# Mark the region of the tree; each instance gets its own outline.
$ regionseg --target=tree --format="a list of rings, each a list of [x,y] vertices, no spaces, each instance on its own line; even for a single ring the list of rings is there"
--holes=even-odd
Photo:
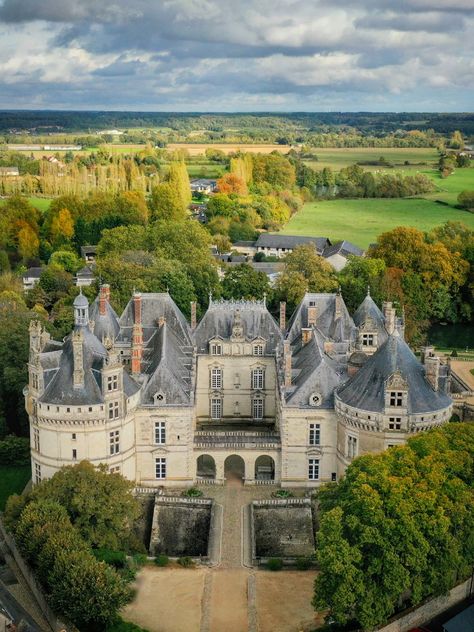
[[[179,190],[172,184],[168,182],[157,185],[152,190],[151,203],[153,220],[161,219],[169,221],[183,221],[186,216],[186,209],[183,205]]]
[[[82,267],[82,262],[79,258],[74,252],[67,250],[59,250],[54,252],[51,256],[49,261],[49,265],[52,265],[72,274],[74,274]]]
[[[241,177],[234,173],[227,173],[222,176],[217,182],[217,187],[219,192],[223,194],[227,194],[246,195],[248,192],[245,180]]]
[[[20,255],[24,260],[28,260],[36,256],[39,251],[39,240],[38,235],[30,225],[25,223],[25,224],[19,231],[17,236],[18,242],[18,251]]]
[[[320,609],[329,609],[329,615],[338,623],[369,629],[383,623],[397,610],[417,604],[426,597],[445,593],[458,581],[469,575],[474,558],[474,543],[471,537],[474,527],[472,478],[474,474],[474,428],[468,424],[449,425],[413,436],[406,445],[390,449],[380,454],[360,456],[348,468],[345,476],[338,484],[322,488],[318,495],[321,515],[316,549],[320,572],[315,585],[314,606]]]
[[[227,299],[255,299],[262,300],[265,294],[268,298],[271,290],[267,275],[261,271],[254,270],[251,265],[244,263],[229,268],[225,273],[222,285],[223,297]]]
[[[457,130],[453,132],[453,133],[450,140],[449,145],[452,149],[456,149],[461,150],[464,148],[464,139],[462,133],[458,130]]]
[[[318,254],[313,244],[303,244],[295,248],[285,259],[285,272],[294,272],[302,274],[307,282],[307,290],[310,292],[330,292],[338,289],[338,281],[334,270],[331,265]]]
[[[365,298],[368,288],[370,288],[370,292],[376,303],[380,304],[384,298],[382,290],[384,274],[386,266],[383,259],[350,256],[346,265],[338,275],[338,279],[346,305],[350,313],[354,312]]]
[[[465,190],[461,192],[458,196],[457,200],[460,206],[474,213],[474,191]]]
[[[130,540],[133,521],[139,516],[139,507],[131,492],[133,484],[121,476],[108,474],[106,466],[94,467],[89,461],[83,461],[77,465],[63,468],[50,479],[35,487],[32,493],[33,499],[54,501],[65,508],[73,525],[77,528],[82,537],[95,548],[104,547],[118,550],[126,548]]]
[[[186,166],[183,160],[176,162],[172,162],[169,167],[169,171],[167,177],[167,181],[170,185],[178,194],[181,204],[183,212],[187,210],[192,199],[189,178]]]
[[[74,222],[70,212],[67,208],[61,208],[51,221],[51,227],[50,234],[52,243],[56,245],[70,241],[74,235]]]

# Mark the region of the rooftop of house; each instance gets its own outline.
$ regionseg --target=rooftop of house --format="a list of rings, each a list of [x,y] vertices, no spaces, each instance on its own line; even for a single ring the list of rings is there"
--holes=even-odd
[[[293,249],[300,245],[311,243],[315,245],[317,251],[321,254],[331,243],[329,239],[325,237],[315,237],[297,236],[276,234],[264,233],[260,233],[255,244],[256,248],[272,248],[279,249],[284,248],[289,249]]]
[[[23,279],[38,279],[40,278],[43,271],[43,267],[30,267],[22,276]]]
[[[350,255],[358,256],[362,256],[364,252],[363,250],[354,244],[345,240],[327,246],[323,252],[323,257],[326,258],[337,254],[341,254],[342,256],[346,257]]]

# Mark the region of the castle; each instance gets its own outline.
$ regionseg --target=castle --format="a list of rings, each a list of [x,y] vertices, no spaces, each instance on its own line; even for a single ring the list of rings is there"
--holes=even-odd
[[[196,319],[196,304],[192,304],[189,324],[168,293],[134,293],[120,318],[110,305],[109,287],[102,284],[98,298],[90,305],[82,293],[74,300],[74,330],[61,342],[54,341],[36,320],[30,323],[29,383],[24,392],[30,422],[33,483],[52,476],[61,467],[86,459],[97,465],[101,463],[143,487],[185,487],[204,482],[222,484],[230,473],[240,476],[246,484],[278,484],[284,487],[311,487],[340,478],[354,457],[402,444],[411,434],[448,422],[453,404],[449,395],[449,366],[443,365],[430,347],[423,350],[420,363],[404,340],[403,325],[391,303],[385,303],[381,311],[369,293],[351,318],[341,294],[307,294],[287,324],[285,304],[281,303],[279,323],[272,317],[264,301],[237,301],[211,300],[199,324]]]

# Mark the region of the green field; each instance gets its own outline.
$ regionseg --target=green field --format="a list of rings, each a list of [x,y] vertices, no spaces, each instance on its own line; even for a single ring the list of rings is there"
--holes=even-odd
[[[285,234],[312,236],[324,236],[334,241],[345,239],[363,248],[374,242],[379,234],[401,225],[412,226],[421,230],[428,230],[449,220],[462,222],[474,230],[474,214],[437,203],[431,200],[399,198],[395,199],[339,199],[306,203],[302,210],[295,214],[281,232]]]
[[[15,493],[21,493],[30,479],[31,477],[31,469],[29,465],[25,466],[0,466],[0,511],[4,510],[6,501],[9,496]]]
[[[431,148],[320,148],[315,148],[314,153],[318,156],[318,161],[304,161],[310,166],[318,170],[326,167],[330,167],[334,170],[338,170],[358,162],[371,161],[377,160],[383,156],[387,161],[396,165],[397,169],[410,171],[415,170],[425,170],[435,165],[439,157],[437,149]],[[381,166],[364,166],[364,169],[371,170],[380,170]],[[409,161],[410,165],[404,165],[405,161]],[[387,169],[391,173],[394,169]]]
[[[41,212],[45,212],[49,207],[52,201],[52,198],[29,197],[28,199],[31,204]],[[0,199],[0,205],[5,203],[6,199]]]

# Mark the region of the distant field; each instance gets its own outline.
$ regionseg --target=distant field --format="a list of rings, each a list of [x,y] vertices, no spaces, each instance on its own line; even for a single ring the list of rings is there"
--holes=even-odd
[[[407,171],[418,170],[425,170],[435,164],[438,160],[438,153],[436,149],[432,148],[314,148],[314,152],[318,157],[318,161],[304,161],[310,166],[316,169],[320,169],[327,167],[337,170],[358,162],[371,161],[376,161],[383,156],[387,161],[396,165],[394,169],[386,169],[391,172],[396,168]],[[363,168],[371,171],[384,169],[378,166],[364,166]],[[411,165],[404,165],[405,161],[409,161]]]
[[[327,236],[333,241],[346,239],[363,248],[374,242],[379,234],[401,225],[412,226],[421,230],[428,230],[449,220],[462,222],[474,230],[474,214],[439,204],[431,200],[406,198],[404,199],[340,199],[307,203],[289,222],[281,232],[285,234],[315,236]]]
[[[177,149],[186,149],[191,156],[201,155],[204,154],[207,148],[219,149],[220,150],[227,154],[238,151],[247,152],[268,154],[275,150],[284,154],[290,152],[291,146],[287,145],[269,144],[259,144],[225,143],[219,144],[221,143],[171,143],[167,145],[167,149],[171,151]]]
[[[53,198],[47,198],[29,197],[28,199],[32,205],[42,212],[45,212],[49,207],[51,203],[52,199]],[[7,200],[3,199],[0,199],[0,205],[4,203]]]
[[[428,199],[438,199],[446,202],[450,204],[456,204],[458,194],[464,190],[474,190],[474,167],[469,168],[456,169],[454,173],[446,178],[441,178],[439,172],[434,170],[426,172],[433,180],[437,188],[437,192],[424,196]]]

